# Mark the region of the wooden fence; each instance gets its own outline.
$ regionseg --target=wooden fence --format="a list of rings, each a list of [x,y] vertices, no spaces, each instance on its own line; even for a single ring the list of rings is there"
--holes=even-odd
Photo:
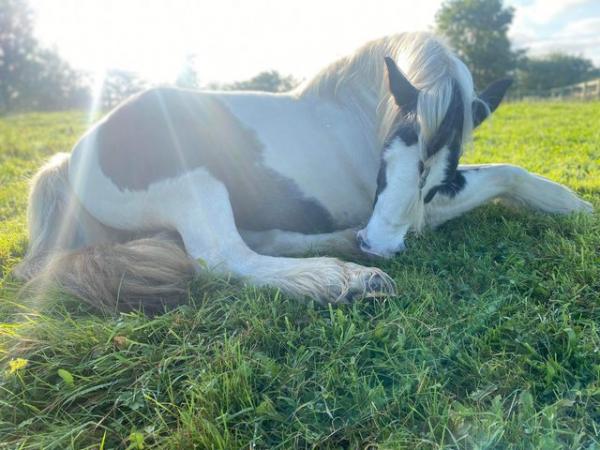
[[[557,99],[568,98],[574,98],[582,100],[596,100],[600,99],[600,78],[597,79],[559,88],[554,88],[550,90],[550,96]]]
[[[527,92],[517,91],[509,94],[508,101],[533,100],[580,100],[584,101],[595,100],[600,100],[600,78],[564,87],[553,88],[547,91],[543,91]]]

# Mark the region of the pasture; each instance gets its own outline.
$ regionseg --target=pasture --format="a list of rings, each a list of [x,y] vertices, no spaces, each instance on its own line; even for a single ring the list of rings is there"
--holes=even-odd
[[[408,241],[408,251],[392,260],[377,264],[398,282],[398,297],[334,307],[302,303],[273,291],[245,288],[225,280],[202,276],[190,286],[190,304],[155,318],[133,313],[104,318],[52,288],[43,299],[17,298],[18,284],[9,273],[26,248],[25,218],[27,180],[49,155],[69,149],[87,125],[84,112],[17,115],[0,120],[0,448],[102,448],[460,448],[597,448],[600,434],[600,222],[598,214],[561,217],[489,205]],[[590,103],[514,103],[501,106],[493,118],[476,132],[474,147],[463,157],[464,162],[511,162],[570,186],[600,209],[600,102]]]

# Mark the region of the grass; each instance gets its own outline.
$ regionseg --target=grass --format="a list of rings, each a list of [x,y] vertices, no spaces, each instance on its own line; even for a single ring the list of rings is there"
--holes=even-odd
[[[190,304],[153,319],[137,313],[104,318],[86,311],[77,301],[53,291],[39,304],[15,296],[19,286],[8,273],[26,247],[25,216],[27,179],[48,155],[69,149],[85,126],[84,113],[25,115],[0,119],[0,409],[0,448],[38,449],[93,448],[383,448],[598,448],[600,431],[600,221],[598,215],[559,217],[489,205],[410,241],[409,252],[381,265],[396,281],[401,291],[397,297],[336,308],[296,302],[273,291],[244,288],[218,280],[200,279],[190,287]],[[600,103],[516,103],[503,106],[492,121],[477,131],[474,150],[464,158],[470,162],[513,162],[573,187],[600,208]]]

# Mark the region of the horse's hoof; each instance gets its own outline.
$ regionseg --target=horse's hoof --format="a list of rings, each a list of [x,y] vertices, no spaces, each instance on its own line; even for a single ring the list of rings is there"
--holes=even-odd
[[[336,303],[348,304],[364,298],[377,298],[395,295],[395,283],[386,273],[378,269],[369,268],[363,270],[350,286],[347,291],[341,295]]]
[[[367,289],[364,297],[373,298],[397,295],[396,294],[395,284],[393,281],[387,274],[383,273],[381,275],[377,274],[372,277],[369,280],[367,284]]]

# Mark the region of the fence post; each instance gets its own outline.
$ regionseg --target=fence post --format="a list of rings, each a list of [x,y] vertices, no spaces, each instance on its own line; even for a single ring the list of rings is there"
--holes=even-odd
[[[539,91],[533,92],[529,91],[523,92],[519,89],[515,94],[510,96],[511,101],[540,98],[550,98],[554,100],[565,100],[571,98],[582,100],[600,100],[600,78],[589,81],[566,86],[556,87],[543,92]]]

